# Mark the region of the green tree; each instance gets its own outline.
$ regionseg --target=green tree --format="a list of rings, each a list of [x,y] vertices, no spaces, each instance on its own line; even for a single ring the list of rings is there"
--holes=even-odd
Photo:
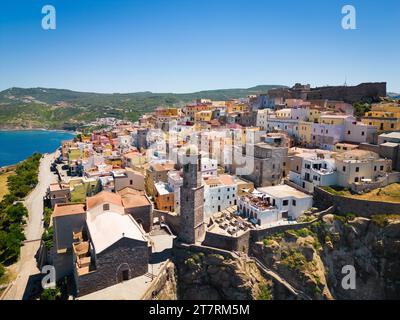
[[[61,298],[61,291],[57,286],[56,288],[52,288],[44,289],[41,294],[40,299],[43,300],[57,300]]]

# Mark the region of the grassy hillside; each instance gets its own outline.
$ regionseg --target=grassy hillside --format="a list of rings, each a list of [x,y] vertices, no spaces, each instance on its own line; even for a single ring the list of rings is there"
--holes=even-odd
[[[199,98],[206,98],[216,100],[224,100],[243,97],[248,95],[264,93],[272,88],[283,87],[279,85],[262,85],[245,89],[228,89],[212,90],[181,94],[171,93],[157,93],[147,92],[104,94],[100,93],[80,92],[62,89],[42,88],[11,88],[0,92],[0,128],[25,128],[38,127],[72,129],[87,121],[91,121],[99,117],[111,116],[135,121],[142,113],[151,111],[157,106],[182,106],[186,103]]]

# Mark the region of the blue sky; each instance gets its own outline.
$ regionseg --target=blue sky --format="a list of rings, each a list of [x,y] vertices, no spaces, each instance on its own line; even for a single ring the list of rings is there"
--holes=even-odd
[[[0,0],[0,91],[13,86],[24,87],[48,87],[100,92],[129,92],[140,91],[167,92],[189,92],[208,89],[246,87],[262,84],[277,84],[292,85],[296,82],[309,83],[313,86],[330,84],[335,85],[343,84],[346,76],[348,84],[372,81],[388,81],[388,91],[400,92],[400,23],[400,0],[365,1],[309,0],[298,1],[286,0],[81,0]],[[348,3],[354,5],[357,11],[357,30],[345,30],[341,28],[341,8]],[[44,31],[41,27],[41,7],[50,3],[56,7],[57,29]]]

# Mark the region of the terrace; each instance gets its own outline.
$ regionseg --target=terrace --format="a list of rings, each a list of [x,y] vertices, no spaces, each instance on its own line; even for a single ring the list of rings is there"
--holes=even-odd
[[[73,238],[74,242],[73,242],[72,246],[74,257],[74,263],[77,274],[80,276],[87,274],[90,272],[95,271],[94,261],[91,259],[90,244],[82,230],[78,232],[73,232]]]
[[[215,214],[210,218],[211,224],[208,229],[208,232],[210,232],[222,235],[234,237],[238,237],[242,235],[250,229],[254,229],[253,225],[245,219],[240,216],[237,210],[237,206],[233,206]]]

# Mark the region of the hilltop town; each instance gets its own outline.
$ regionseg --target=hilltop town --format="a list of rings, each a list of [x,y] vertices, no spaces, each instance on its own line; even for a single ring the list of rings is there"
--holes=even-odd
[[[64,141],[45,169],[53,176],[44,198],[44,211],[49,217],[38,253],[38,266],[51,265],[55,267],[57,283],[70,299],[305,299],[381,298],[398,296],[400,289],[399,278],[386,270],[398,266],[397,256],[390,253],[391,246],[400,236],[396,215],[400,213],[400,103],[387,97],[386,83],[368,83],[353,87],[348,86],[313,88],[308,85],[297,84],[291,88],[272,89],[264,93],[230,100],[197,99],[181,108],[159,106],[152,111],[141,115],[137,122],[107,117],[85,124],[73,140]],[[354,264],[363,270],[356,276],[364,280],[364,297],[360,292],[350,293],[340,288],[340,270],[344,264]],[[371,108],[360,116],[355,110],[356,103],[367,103]],[[382,253],[375,255],[376,245],[383,238]],[[364,265],[366,259],[371,261],[370,268]],[[388,236],[388,225],[393,232]]]

